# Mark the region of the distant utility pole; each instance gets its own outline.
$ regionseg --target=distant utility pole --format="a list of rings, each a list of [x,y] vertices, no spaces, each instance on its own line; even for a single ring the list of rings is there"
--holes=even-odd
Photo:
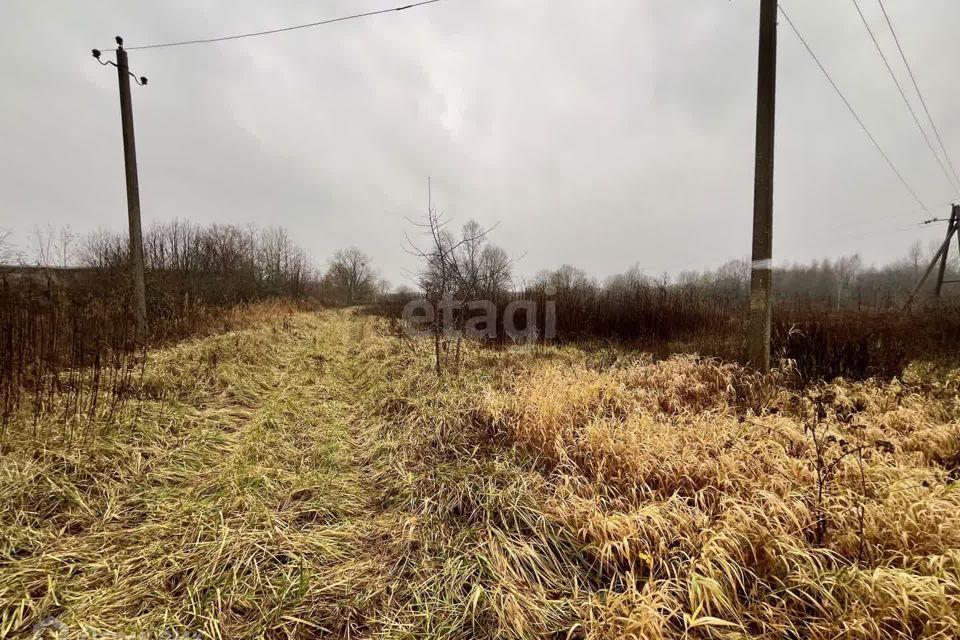
[[[137,165],[130,81],[131,75],[142,86],[147,84],[147,78],[133,76],[129,69],[127,53],[123,48],[123,39],[117,35],[117,63],[101,62],[101,64],[113,64],[117,67],[119,88],[124,155],[124,163],[128,210],[130,263],[132,280],[133,306],[138,340],[146,335],[147,325],[144,266],[144,259]],[[93,55],[99,62],[101,53],[94,48]]]
[[[934,269],[939,264],[938,275],[935,290],[936,299],[940,298],[943,284],[947,284],[960,282],[956,280],[944,280],[945,276],[950,244],[954,236],[958,236],[958,251],[960,251],[960,205],[954,203],[952,207],[945,239],[934,256],[925,272],[909,295],[906,306],[909,309],[918,293]],[[935,219],[927,222],[944,221],[941,219]]]
[[[777,0],[761,0],[759,40],[755,167],[755,180],[749,324],[748,353],[751,365],[763,371],[770,370],[770,342],[772,306],[772,233],[776,75],[777,41]]]

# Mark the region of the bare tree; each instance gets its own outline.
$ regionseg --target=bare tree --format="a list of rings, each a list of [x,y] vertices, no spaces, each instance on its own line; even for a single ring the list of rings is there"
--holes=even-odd
[[[481,283],[482,293],[489,298],[494,298],[506,292],[512,284],[512,271],[513,261],[501,247],[487,243],[481,254]]]
[[[266,296],[287,296],[300,297],[317,284],[313,267],[305,251],[295,244],[287,232],[274,226],[264,229],[216,224],[203,227],[187,221],[176,220],[167,223],[157,224],[146,230],[143,237],[146,267],[155,281],[163,281],[167,288],[194,299],[201,299],[207,302],[233,302],[257,299]],[[89,235],[79,244],[78,261],[85,266],[108,270],[126,269],[130,247],[125,234],[103,229]]]
[[[54,232],[52,227],[42,228],[38,226],[34,226],[33,230],[34,256],[37,265],[48,266],[51,264],[53,251],[53,242]]]
[[[912,268],[914,278],[918,278],[922,267],[921,263],[923,262],[924,252],[921,242],[917,239],[911,246],[908,252],[908,261]]]
[[[441,341],[445,328],[445,316],[443,306],[449,297],[452,277],[452,238],[445,228],[446,223],[429,203],[425,223],[414,223],[422,228],[429,239],[429,247],[421,250],[408,236],[409,252],[425,261],[425,267],[419,277],[419,285],[426,299],[431,305],[433,314],[432,327],[434,338],[435,360],[435,369],[438,377],[442,375]]]
[[[49,225],[45,229],[35,225],[33,232],[36,264],[44,266],[55,266],[65,268],[73,264],[76,253],[76,235],[72,233],[68,225],[56,229]]]
[[[103,269],[120,269],[126,264],[129,246],[124,237],[119,234],[104,229],[100,229],[87,235],[81,244],[78,254],[80,264],[87,267]]]
[[[408,238],[408,252],[424,261],[424,267],[419,277],[420,288],[433,310],[432,328],[434,337],[436,373],[442,375],[446,344],[442,339],[450,334],[456,336],[455,369],[459,370],[462,352],[461,348],[468,316],[466,308],[470,302],[492,297],[494,293],[502,292],[510,281],[511,262],[503,250],[487,243],[489,233],[492,229],[484,229],[473,219],[464,225],[459,240],[447,229],[448,222],[430,204],[423,223],[413,223],[422,229],[428,239],[426,247],[421,247]]]
[[[374,294],[377,296],[382,296],[387,295],[390,293],[392,286],[389,280],[381,277],[377,279],[374,288]]]
[[[454,297],[461,302],[482,299],[490,299],[505,291],[509,285],[511,278],[512,262],[502,248],[489,243],[489,230],[484,230],[475,220],[470,220],[463,226],[460,242],[447,241],[451,248],[448,255],[453,283]]]
[[[13,261],[17,256],[12,240],[12,232],[5,229],[0,229],[0,264],[7,264]]]
[[[356,247],[351,247],[336,252],[331,260],[325,279],[327,285],[341,302],[350,305],[368,301],[377,291],[380,284],[373,268],[371,258]]]
[[[851,256],[845,256],[836,261],[835,270],[837,277],[837,309],[840,309],[844,289],[854,284],[855,280],[862,268],[862,260],[858,254]]]
[[[538,273],[535,279],[535,286],[550,289],[558,295],[581,295],[597,290],[597,284],[581,269],[565,263],[555,271],[545,270]]]

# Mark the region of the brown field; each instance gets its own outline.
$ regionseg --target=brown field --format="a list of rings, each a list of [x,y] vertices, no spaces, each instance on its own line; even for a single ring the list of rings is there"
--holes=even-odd
[[[960,636],[960,370],[918,361],[893,380],[813,383],[787,366],[765,377],[716,361],[683,354],[660,360],[621,348],[518,347],[495,350],[468,347],[461,372],[436,378],[431,344],[401,339],[389,322],[344,311],[306,312],[278,303],[247,307],[229,331],[150,350],[131,377],[122,410],[110,411],[109,401],[72,408],[69,390],[94,373],[84,369],[42,397],[30,396],[17,406],[5,427],[0,475],[0,637],[29,637],[36,622],[55,617],[65,626],[59,637],[178,633],[215,638],[947,638]]]

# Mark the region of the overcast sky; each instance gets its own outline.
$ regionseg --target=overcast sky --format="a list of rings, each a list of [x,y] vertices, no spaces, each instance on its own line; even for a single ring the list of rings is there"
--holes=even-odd
[[[337,248],[355,245],[371,254],[384,275],[397,284],[417,265],[403,250],[405,229],[425,211],[427,177],[432,175],[434,203],[458,225],[472,217],[484,225],[500,223],[492,238],[517,259],[520,275],[572,262],[600,278],[638,264],[654,272],[701,268],[749,254],[752,208],[758,0],[445,0],[424,7],[315,28],[229,42],[130,52],[131,69],[150,83],[133,89],[144,225],[180,217],[203,223],[282,224],[321,263]],[[109,48],[118,33],[132,46],[273,28],[395,6],[398,0],[169,0],[158,2],[1,0],[0,49],[4,86],[0,100],[0,226],[12,229],[20,245],[28,245],[33,225],[68,225],[77,233],[104,227],[125,229],[126,217],[116,73],[90,58],[91,47]],[[859,252],[869,264],[902,255],[916,238],[927,244],[943,234],[943,226],[918,228],[925,215],[878,154],[786,24],[781,19],[775,186],[775,262]],[[851,2],[844,0],[784,0],[784,6],[898,168],[934,213],[946,216],[953,193],[897,93]],[[886,5],[955,165],[960,161],[959,3],[955,0],[886,0]],[[910,97],[913,93],[876,0],[859,0]]]

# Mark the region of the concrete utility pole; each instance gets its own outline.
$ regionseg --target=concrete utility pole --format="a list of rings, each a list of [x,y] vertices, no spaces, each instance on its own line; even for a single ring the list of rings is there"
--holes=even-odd
[[[127,53],[123,48],[123,40],[119,35],[116,39],[117,45],[117,65],[120,100],[128,210],[130,255],[133,292],[133,306],[136,322],[137,337],[141,339],[146,335],[147,323],[145,290],[144,259],[136,152],[130,83],[130,74]],[[146,78],[140,78],[140,84],[146,84]]]
[[[934,269],[939,263],[939,268],[935,291],[935,298],[940,299],[943,284],[959,283],[955,280],[944,280],[949,252],[950,243],[956,234],[958,238],[958,250],[960,250],[960,205],[954,204],[951,208],[951,217],[947,220],[948,224],[945,240],[939,248],[923,275],[909,295],[904,309],[909,310],[915,298]],[[928,222],[942,221],[936,219]]]
[[[946,248],[942,253],[940,259],[938,277],[935,290],[935,297],[940,298],[945,275],[949,250],[949,244],[960,223],[960,207],[953,205],[951,211],[951,216],[948,222],[948,229],[946,235],[945,243]]]
[[[770,330],[772,310],[771,298],[772,280],[772,232],[776,74],[777,42],[777,0],[761,0],[759,39],[754,208],[748,345],[750,364],[763,372],[770,369]]]

